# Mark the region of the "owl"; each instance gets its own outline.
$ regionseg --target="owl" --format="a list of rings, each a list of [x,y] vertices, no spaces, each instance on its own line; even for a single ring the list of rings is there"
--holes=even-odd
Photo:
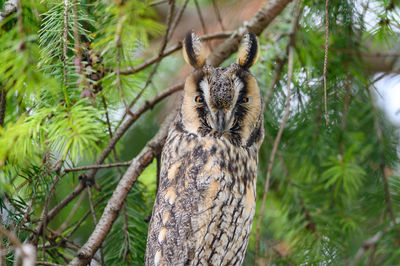
[[[264,136],[262,100],[257,82],[248,69],[256,62],[258,55],[258,41],[254,33],[247,33],[243,38],[239,49],[237,62],[227,67],[214,68],[206,63],[203,45],[198,37],[192,31],[185,36],[183,53],[186,61],[195,69],[185,81],[183,101],[176,118],[172,124],[162,153],[159,188],[156,197],[148,234],[145,265],[241,265],[244,259],[255,211],[256,197],[256,182],[258,158],[258,151]]]

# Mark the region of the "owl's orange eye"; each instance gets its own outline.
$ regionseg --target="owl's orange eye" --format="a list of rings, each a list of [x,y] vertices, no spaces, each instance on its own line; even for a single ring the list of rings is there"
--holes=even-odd
[[[196,95],[195,100],[196,103],[200,103],[204,102],[204,101],[203,97],[199,96],[197,96]]]
[[[249,102],[249,98],[247,97],[242,97],[241,101],[243,102],[241,103],[248,103]]]

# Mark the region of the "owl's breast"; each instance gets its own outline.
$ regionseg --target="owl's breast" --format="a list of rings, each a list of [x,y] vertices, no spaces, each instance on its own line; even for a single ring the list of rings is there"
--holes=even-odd
[[[168,139],[163,151],[160,186],[154,210],[161,214],[156,235],[161,236],[157,241],[164,261],[175,265],[199,263],[213,265],[230,265],[240,263],[244,256],[253,219],[255,206],[255,190],[257,167],[257,153],[251,150],[231,145],[227,140],[208,137],[200,137],[189,134],[171,134]]]

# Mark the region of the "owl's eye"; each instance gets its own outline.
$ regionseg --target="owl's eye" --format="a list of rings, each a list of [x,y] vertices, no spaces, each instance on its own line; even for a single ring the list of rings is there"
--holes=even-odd
[[[200,103],[204,102],[204,101],[203,97],[199,96],[197,96],[196,95],[195,100],[196,103]]]
[[[248,103],[249,102],[249,98],[247,97],[242,97],[240,100],[241,103]]]

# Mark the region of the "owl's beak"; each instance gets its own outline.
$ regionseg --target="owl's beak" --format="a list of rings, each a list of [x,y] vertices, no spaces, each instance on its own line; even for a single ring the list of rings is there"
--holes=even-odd
[[[217,113],[217,125],[219,134],[222,135],[225,130],[226,124],[225,118],[225,114],[224,114],[223,110],[218,110]]]

